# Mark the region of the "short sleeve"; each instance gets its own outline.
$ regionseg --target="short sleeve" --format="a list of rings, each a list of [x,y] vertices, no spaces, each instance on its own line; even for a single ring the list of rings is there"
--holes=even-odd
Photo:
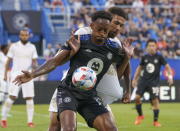
[[[167,63],[167,62],[163,56],[161,54],[160,56],[160,62],[162,65],[166,65]]]
[[[140,61],[140,65],[143,66],[145,65],[144,58],[144,56],[143,56]]]
[[[11,45],[7,54],[8,57],[13,58],[14,54],[14,45]]]
[[[38,58],[37,51],[35,46],[33,46],[33,57],[31,58],[36,59]]]

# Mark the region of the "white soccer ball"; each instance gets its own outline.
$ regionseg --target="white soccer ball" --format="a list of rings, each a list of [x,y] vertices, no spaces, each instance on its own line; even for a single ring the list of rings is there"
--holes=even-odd
[[[72,82],[75,87],[85,90],[90,90],[95,86],[97,78],[96,75],[95,71],[88,67],[84,66],[77,68],[74,72],[72,76]]]

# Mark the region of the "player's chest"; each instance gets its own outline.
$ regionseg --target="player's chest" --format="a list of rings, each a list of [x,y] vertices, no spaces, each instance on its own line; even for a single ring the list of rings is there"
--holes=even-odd
[[[17,57],[23,57],[27,58],[31,57],[33,52],[31,48],[24,46],[16,46],[18,47],[14,48],[14,56]]]
[[[158,69],[159,69],[160,65],[160,60],[158,58],[152,57],[154,58],[150,57],[148,57],[144,59],[145,66],[144,67],[145,69],[148,73],[152,73]]]

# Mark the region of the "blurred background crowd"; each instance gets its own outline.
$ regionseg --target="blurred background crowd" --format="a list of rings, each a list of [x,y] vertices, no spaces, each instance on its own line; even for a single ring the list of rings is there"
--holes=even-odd
[[[69,30],[76,29],[83,27],[88,26],[91,21],[90,16],[94,11],[103,9],[107,9],[113,6],[118,6],[124,9],[129,15],[129,19],[125,26],[125,30],[122,37],[131,37],[136,40],[132,43],[135,47],[135,53],[134,58],[140,58],[145,50],[146,41],[151,38],[156,40],[158,44],[158,48],[165,58],[173,58],[177,59],[180,58],[180,0],[31,0],[32,5],[32,9],[36,10],[40,10],[44,11],[47,15],[49,20],[49,14],[55,14],[51,19],[60,19],[61,16],[57,16],[60,14],[70,15],[70,20],[66,19],[64,23],[67,22]],[[47,40],[46,49],[43,53],[46,58],[53,56],[59,48],[60,48],[64,41],[56,42]],[[55,34],[58,39],[69,38],[61,34],[68,31],[63,28],[57,28],[57,32],[61,31],[61,33],[58,37],[55,29]],[[43,32],[49,32],[47,27]],[[49,34],[46,35],[48,38]]]
[[[88,26],[90,22],[90,16],[94,11],[102,9],[107,8],[114,6],[120,6],[129,13],[129,20],[126,25],[124,35],[129,37],[133,37],[136,41],[132,44],[136,47],[135,52],[134,58],[139,58],[143,54],[147,40],[150,38],[157,40],[158,44],[158,48],[161,53],[167,58],[180,58],[180,0],[106,0],[67,0],[67,2],[73,7],[70,11],[74,13],[73,21],[71,23],[71,28],[76,30],[81,27]],[[65,11],[65,5],[64,1],[58,0],[44,0],[44,7],[45,7],[53,12],[60,12]],[[55,7],[59,4],[61,8]]]

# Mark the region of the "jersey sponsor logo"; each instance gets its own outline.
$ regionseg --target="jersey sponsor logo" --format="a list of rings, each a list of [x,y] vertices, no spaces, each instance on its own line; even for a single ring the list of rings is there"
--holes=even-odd
[[[155,71],[155,67],[154,64],[150,63],[148,63],[146,67],[147,72],[149,73],[153,73]]]
[[[97,75],[100,74],[104,66],[103,61],[100,59],[98,58],[94,58],[90,60],[87,65],[89,67],[95,71]]]
[[[65,97],[63,101],[66,103],[67,103],[71,102],[71,98],[69,97]]]
[[[112,58],[112,53],[110,52],[108,52],[107,57],[110,61]]]
[[[85,51],[90,53],[91,52],[93,51],[89,49],[86,49]]]

